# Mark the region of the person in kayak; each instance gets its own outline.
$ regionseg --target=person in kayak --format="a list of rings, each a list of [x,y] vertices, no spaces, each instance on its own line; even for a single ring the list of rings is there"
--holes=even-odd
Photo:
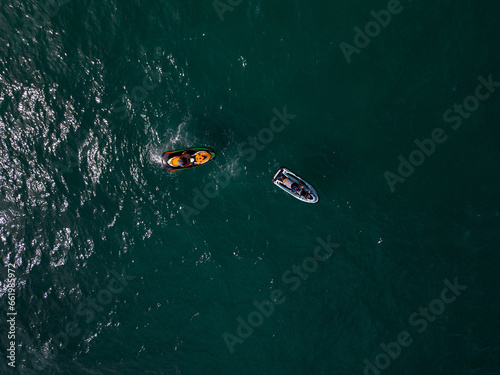
[[[313,200],[313,196],[310,193],[310,191],[302,186],[295,182],[294,182],[288,178],[285,178],[282,182],[283,184],[296,194],[309,200]]]
[[[189,152],[185,151],[181,156],[179,160],[179,165],[183,167],[193,166],[196,165],[200,165],[210,160],[211,156],[210,154],[204,151],[201,151],[197,152],[193,155],[189,154]]]
[[[297,183],[293,181],[288,178],[286,178],[281,182],[293,192],[304,197],[307,192],[308,191],[302,187],[304,186],[302,186]]]
[[[299,184],[293,181],[288,178],[284,178],[284,180],[282,180],[283,185],[284,185],[289,189],[295,193],[297,193],[299,190]]]
[[[195,160],[191,156],[189,152],[188,151],[184,151],[180,156],[172,158],[172,164],[174,164],[174,166],[186,168],[185,167],[193,166],[192,165]]]

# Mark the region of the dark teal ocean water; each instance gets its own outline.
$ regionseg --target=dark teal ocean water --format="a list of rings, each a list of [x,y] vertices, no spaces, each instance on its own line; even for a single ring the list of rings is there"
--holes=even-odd
[[[0,252],[0,374],[274,374],[372,374],[500,374],[500,246],[500,60],[499,1],[408,0],[331,2],[238,0],[204,1],[145,0],[141,1],[7,0],[0,2]],[[209,146],[218,152],[216,160],[201,168],[168,174],[161,168],[161,152],[192,146]],[[305,204],[287,195],[270,183],[273,172],[283,164],[312,184],[321,196],[319,204]]]

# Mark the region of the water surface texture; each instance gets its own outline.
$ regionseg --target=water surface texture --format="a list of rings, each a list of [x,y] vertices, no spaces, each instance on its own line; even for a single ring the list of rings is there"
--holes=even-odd
[[[0,374],[125,374],[192,375],[205,374],[340,375],[363,374],[500,374],[500,254],[500,57],[499,2],[494,0],[288,1],[58,0],[54,1],[6,0],[0,3],[0,306]],[[217,159],[204,167],[167,174],[160,165],[162,152],[191,146],[207,146],[217,151]],[[271,183],[273,172],[284,165],[313,185],[321,198],[318,204],[306,204],[290,197]],[[12,340],[15,347],[13,359],[8,357]]]

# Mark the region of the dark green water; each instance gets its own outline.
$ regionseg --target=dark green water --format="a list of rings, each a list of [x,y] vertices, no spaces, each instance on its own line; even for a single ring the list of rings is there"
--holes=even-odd
[[[372,14],[388,7],[387,1],[316,2],[244,0],[219,16],[211,1],[59,1],[58,6],[41,9],[46,2],[8,0],[0,4],[0,178],[1,302],[0,373],[32,374],[500,374],[499,274],[500,212],[500,130],[500,58],[499,3],[495,1],[404,1],[388,4],[396,10],[385,27],[369,26],[373,37],[364,49],[355,46],[355,26],[364,30]],[[219,152],[215,161],[201,168],[168,174],[162,169],[159,157],[163,151],[205,144]],[[283,164],[315,186],[321,201],[313,206],[299,202],[272,185],[271,176]],[[9,312],[15,311],[15,369],[9,363]],[[15,303],[9,311],[8,264],[15,264]],[[347,60],[340,46],[344,42],[357,49]],[[402,167],[403,176],[398,175],[399,157],[419,165]],[[285,124],[272,119],[286,108]],[[250,147],[248,137],[260,137],[265,141]],[[340,244],[317,248],[318,240]],[[24,26],[35,16],[37,27]]]

